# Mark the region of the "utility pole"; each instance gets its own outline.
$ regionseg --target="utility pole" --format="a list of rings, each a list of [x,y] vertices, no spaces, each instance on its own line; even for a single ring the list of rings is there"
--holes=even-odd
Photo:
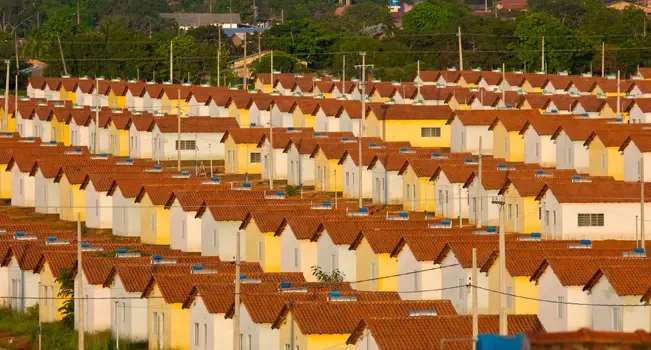
[[[173,70],[173,41],[174,40],[170,41],[170,83],[173,83],[173,75],[174,77]]]
[[[261,32],[258,32],[258,59],[261,60],[262,58],[262,54],[261,37]]]
[[[6,73],[5,94],[5,100],[4,111],[5,109],[4,117],[4,121],[0,128],[1,129],[5,131],[9,131],[8,124],[9,115],[8,111],[9,105],[9,91],[10,69],[10,62],[12,62],[8,59],[4,61],[7,66],[6,69],[7,69]],[[17,108],[17,106],[15,106],[15,111]]]
[[[81,1],[77,0],[77,26],[81,25],[80,24],[80,2]]]
[[[503,63],[502,66],[502,100],[504,104],[505,109],[507,104],[506,101],[505,86],[506,82],[505,75],[505,63]]]
[[[243,70],[244,74],[243,81],[243,90],[248,90],[248,80],[247,73],[248,75],[247,68],[247,34],[245,31],[244,36],[244,63]]]
[[[181,96],[180,92],[180,88],[176,91],[178,92],[177,109],[177,171],[181,172],[181,119],[180,100]]]
[[[58,47],[60,52],[62,63],[64,70],[64,74],[67,75],[68,75],[68,73],[66,64],[62,47],[60,39],[58,32],[57,35]]]
[[[421,89],[422,81],[420,75],[420,60],[418,60],[417,63],[417,75],[418,79],[417,88],[417,98],[420,98],[421,94]],[[402,97],[405,98],[405,96]]]
[[[42,290],[41,282],[39,280],[38,285],[39,289],[39,302],[38,323],[38,350],[42,350],[42,329],[41,310],[41,302],[42,302],[40,297]],[[47,291],[45,297],[47,300]]]
[[[460,186],[458,191],[459,207],[458,217],[459,221],[459,228],[461,228],[463,227],[462,216],[462,198],[461,193],[462,195],[462,190]]]
[[[463,71],[463,61],[462,46],[462,42],[461,29],[459,25],[458,30],[458,40],[459,58],[459,70],[462,71]]]
[[[217,86],[219,87],[221,86],[220,79],[221,74],[220,70],[221,54],[221,37],[222,27],[221,25],[217,28],[219,28],[218,33],[218,43],[217,62]]]
[[[344,97],[345,95],[345,82],[346,66],[346,62],[345,55],[343,55],[343,61],[342,78],[342,89],[341,93]]]
[[[78,309],[79,311],[77,319],[78,319],[78,350],[85,350],[84,341],[84,309],[83,300],[84,302],[83,293],[83,272],[82,255],[81,222],[81,214],[77,213],[77,278],[78,290],[79,294],[74,297],[78,300]]]
[[[293,299],[290,303],[290,349],[295,350],[295,334],[294,336],[295,330],[295,324],[294,319],[292,305],[293,307]],[[367,342],[368,344],[368,339]]]
[[[273,80],[274,71],[273,56],[274,58],[273,48],[271,51],[270,74],[270,93],[273,92],[274,86],[274,78]]]
[[[478,300],[477,281],[478,277],[477,258],[477,252],[476,248],[472,248],[472,291],[472,330],[473,346],[473,350],[477,349],[476,348],[476,344],[478,336]]]
[[[506,336],[508,332],[507,329],[507,318],[506,301],[507,297],[506,292],[506,266],[505,262],[506,258],[505,247],[504,216],[504,207],[505,203],[504,196],[499,196],[492,201],[493,204],[497,204],[499,207],[499,257],[498,261],[499,265],[498,277],[499,281],[499,335]]]
[[[269,142],[269,157],[270,161],[269,166],[269,184],[270,190],[273,190],[274,167],[273,158],[273,151],[274,153],[273,144],[273,126],[271,122],[271,118],[270,117],[269,128],[270,137]]]
[[[620,105],[621,107],[620,96],[620,72],[618,69],[617,76],[617,103],[616,114],[616,118],[621,118],[620,112],[621,114]]]
[[[602,42],[601,62],[601,77],[604,78],[605,76],[605,42]]]
[[[233,343],[234,347],[234,350],[241,350],[240,337],[240,287],[241,283],[240,266],[240,239],[241,231],[238,229],[236,233],[236,245],[235,268],[235,277],[234,300],[234,314],[233,318],[234,326],[234,339]]]
[[[210,172],[211,180],[213,177],[213,161],[212,156],[211,143],[209,143],[209,148],[210,166]]]
[[[19,74],[20,70],[19,61],[19,53],[18,46],[17,31],[14,31],[15,41],[16,66],[15,85],[15,97],[14,95],[15,101],[15,111],[19,110],[18,109],[18,103],[19,99],[18,96]]]
[[[339,208],[338,207],[338,202],[337,183],[337,171],[338,170],[334,169],[334,185],[335,203],[335,209]],[[323,189],[321,190],[325,192],[325,189]],[[324,176],[323,174],[322,176]]]
[[[640,161],[640,174],[641,206],[641,214],[640,212],[641,224],[640,226],[641,230],[641,248],[645,249],[645,207],[644,209],[645,201],[645,190],[644,167],[644,156],[642,153]]]
[[[362,177],[363,179],[362,145],[364,126],[366,106],[366,66],[372,67],[374,65],[366,65],[366,52],[360,52],[362,59],[362,64],[357,67],[361,67],[362,72],[361,83],[361,118],[359,124],[358,151],[358,167],[359,187],[358,202],[359,208],[363,208],[362,186],[363,182]]]
[[[541,48],[542,52],[541,63],[541,71],[544,72],[545,72],[545,40],[543,35],[542,37]]]
[[[486,12],[487,14],[488,10],[488,0],[485,0],[484,5],[484,12]]]
[[[482,137],[480,137],[479,140],[478,168],[477,185],[476,197],[475,204],[475,216],[476,214],[475,227],[480,230],[482,226],[482,209],[481,211],[482,203],[482,193],[481,189],[482,185]]]
[[[95,146],[94,148],[95,154],[99,154],[99,145],[100,140],[99,133],[99,112],[100,108],[99,97],[99,81],[96,76],[95,101],[95,120],[96,124],[95,137]]]

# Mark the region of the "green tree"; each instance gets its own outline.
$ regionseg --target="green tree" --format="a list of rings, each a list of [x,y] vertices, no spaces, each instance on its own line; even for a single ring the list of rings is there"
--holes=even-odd
[[[457,31],[457,26],[465,20],[470,14],[470,9],[456,2],[443,0],[428,0],[417,5],[410,11],[405,14],[402,21],[403,27],[406,31],[417,32],[440,33],[448,33]]]
[[[309,72],[309,70],[294,57],[285,53],[274,51],[274,70],[284,73],[288,73]],[[251,65],[251,70],[254,72],[270,73],[271,69],[271,59],[270,55],[267,55],[255,61]]]
[[[349,32],[357,33],[364,28],[374,25],[381,24],[386,28],[389,33],[394,30],[394,22],[387,6],[373,3],[371,2],[362,2],[362,3],[354,5],[345,9],[342,16],[338,17],[338,21],[342,28]]]
[[[342,282],[345,278],[345,274],[338,269],[334,269],[331,273],[324,272],[320,266],[312,266],[312,275],[320,282]]]
[[[72,277],[72,270],[69,268],[63,268],[58,276],[55,280],[60,286],[60,288],[57,297],[64,299],[62,306],[58,310],[62,316],[62,323],[72,329],[74,328],[74,299],[75,295],[74,290],[74,280]]]

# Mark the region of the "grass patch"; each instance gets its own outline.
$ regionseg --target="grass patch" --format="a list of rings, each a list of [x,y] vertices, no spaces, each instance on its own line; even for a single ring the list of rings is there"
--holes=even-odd
[[[38,306],[29,308],[27,313],[13,311],[9,308],[5,307],[0,307],[0,333],[6,336],[0,338],[0,346],[7,349],[37,349],[38,343]],[[76,331],[67,327],[62,322],[42,323],[42,348],[46,350],[48,349],[65,350],[78,350],[78,336]],[[85,337],[85,349],[90,350],[111,350],[115,349],[115,342],[111,337],[110,330],[89,334],[87,333]],[[125,339],[120,339],[120,349],[131,350],[135,350],[148,349],[147,342],[130,342]],[[10,337],[5,334],[21,338],[28,339],[32,344],[23,344],[19,347],[15,347],[10,344],[5,344]]]

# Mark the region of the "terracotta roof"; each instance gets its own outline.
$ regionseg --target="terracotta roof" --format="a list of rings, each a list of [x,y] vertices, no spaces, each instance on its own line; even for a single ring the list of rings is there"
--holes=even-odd
[[[233,139],[236,144],[257,144],[265,133],[268,132],[268,128],[241,128],[243,129],[237,128],[232,128],[227,131],[222,138],[221,141],[223,144],[229,137]],[[285,130],[284,128],[274,128],[274,133],[281,132]]]
[[[547,107],[551,100],[551,96],[549,95],[535,94],[528,94],[525,98],[526,102],[530,105],[532,109],[543,109]]]
[[[592,278],[588,281],[583,289],[585,291],[591,291],[594,286],[600,281],[602,277],[605,277],[610,285],[618,296],[633,296],[644,295],[651,286],[651,265],[647,266],[612,266],[602,267],[596,271]]]
[[[547,258],[541,263],[536,271],[531,277],[531,281],[537,282],[540,277],[550,268],[553,273],[563,286],[585,286],[599,268],[611,266],[647,266],[651,265],[651,259],[631,257],[555,257],[551,258]]]
[[[500,117],[514,119],[516,118],[523,119],[530,117],[528,114],[524,116],[521,110],[456,110],[452,116],[448,120],[447,124],[449,125],[453,121],[455,116],[457,116],[464,126],[472,125],[489,126],[494,122],[496,118]]]
[[[52,77],[50,78],[45,78],[46,85],[47,85],[49,89],[53,91],[56,90],[58,91],[60,89],[61,85],[61,78]]]
[[[348,339],[346,343],[352,345],[357,343],[365,333],[367,327],[378,349],[387,350],[430,349],[439,349],[442,339],[449,339],[468,338],[467,342],[451,342],[445,343],[445,349],[464,349],[471,348],[472,328],[472,315],[459,315],[457,316],[431,316],[378,318],[373,316],[364,318],[357,326]],[[529,334],[544,334],[545,330],[542,324],[536,315],[508,315],[508,334],[513,335],[525,332]],[[479,315],[479,334],[497,334],[499,330],[499,315]]]
[[[576,104],[580,104],[586,113],[591,113],[600,112],[605,104],[606,104],[606,100],[593,95],[587,95],[583,96],[578,96],[574,104],[573,109],[576,108]]]
[[[533,349],[537,350],[542,349],[547,349],[551,346],[556,345],[565,349],[583,348],[587,343],[595,349],[600,348],[610,348],[610,346],[620,349],[624,349],[627,344],[632,350],[636,347],[647,347],[651,346],[651,334],[641,330],[638,330],[632,333],[628,332],[610,332],[594,331],[586,328],[582,328],[572,332],[557,332],[549,333],[527,332],[526,335]]]
[[[535,88],[542,88],[548,78],[547,74],[527,73],[526,73],[524,74],[523,74],[525,78],[530,85]]]
[[[591,134],[594,129],[597,128],[602,127],[607,124],[610,120],[596,118],[592,119],[584,118],[586,119],[579,119],[565,120],[561,121],[560,125],[550,139],[555,140],[559,136],[561,132],[565,132],[565,133],[571,141],[577,141],[585,142]]]
[[[360,321],[368,316],[385,317],[408,317],[411,310],[436,310],[439,315],[456,315],[454,308],[449,300],[438,300],[416,301],[398,300],[400,301],[344,302],[294,302],[290,308],[299,331],[304,335],[313,334],[349,334],[353,332]],[[285,305],[278,315],[272,326],[273,330],[280,328],[290,310],[288,305]]]
[[[223,133],[230,130],[239,128],[239,125],[235,119],[236,118],[221,118],[199,117],[181,117],[181,132],[202,133]],[[178,128],[177,116],[167,116],[163,118],[156,118],[154,122],[163,133],[176,133]]]
[[[440,71],[436,70],[423,70],[425,71],[420,71],[420,75],[419,76],[421,80],[421,81],[426,82],[432,83],[437,81],[437,80],[440,75]]]
[[[551,74],[547,76],[547,83],[551,83],[554,87],[555,89],[559,89],[566,90],[570,87],[573,81],[573,77],[568,75],[562,76],[564,75],[553,75]]]
[[[592,142],[593,141],[598,138],[605,147],[620,147],[627,138],[633,134],[644,136],[648,136],[651,135],[651,130],[643,130],[640,124],[628,124],[618,125],[607,128],[594,130],[586,140],[584,145],[589,147]]]
[[[538,201],[542,198],[548,190],[551,191],[554,197],[560,203],[631,203],[640,201],[640,187],[639,183],[633,182],[609,182],[606,187],[600,180],[593,182],[584,182],[562,183],[551,182],[546,184],[540,191],[536,198]],[[651,196],[646,190],[645,195],[645,201],[651,201]]]
[[[541,114],[536,110],[520,110],[520,112],[515,115],[511,115],[497,116],[489,127],[489,130],[493,130],[497,123],[501,123],[506,130],[510,132],[516,131],[519,132],[524,124],[529,120],[541,118]]]
[[[63,78],[65,79],[61,79],[62,85],[66,91],[75,91],[77,87],[77,83],[78,79],[76,78]]]
[[[526,122],[522,127],[520,131],[520,135],[524,135],[527,129],[531,127],[535,131],[538,136],[548,136],[553,135],[560,125],[561,121],[573,119],[571,115],[558,116],[547,116],[529,119]]]
[[[53,277],[58,278],[64,268],[71,268],[76,260],[77,258],[76,246],[70,244],[69,250],[64,252],[58,251],[43,251],[39,260],[34,270],[35,273],[40,273],[45,264],[47,264],[51,272]]]
[[[375,254],[392,253],[400,240],[403,237],[411,235],[418,236],[436,235],[461,236],[472,233],[472,228],[455,228],[437,229],[426,228],[422,229],[368,229],[360,231],[358,235],[351,245],[350,249],[355,251],[363,239],[365,239]]]

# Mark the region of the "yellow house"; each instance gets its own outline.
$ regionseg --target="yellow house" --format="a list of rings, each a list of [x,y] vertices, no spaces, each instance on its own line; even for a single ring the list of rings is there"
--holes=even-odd
[[[536,199],[536,197],[546,182],[550,179],[546,177],[535,178],[533,177],[511,177],[507,178],[499,193],[504,196],[507,210],[507,215],[505,215],[505,231],[521,233],[541,232],[541,220],[538,214],[540,206]]]
[[[249,211],[240,228],[245,230],[246,234],[246,248],[247,256],[243,259],[250,262],[259,262],[265,272],[280,272],[280,246],[281,238],[274,235],[286,215],[294,215],[290,212],[285,211],[263,210]]]
[[[107,95],[108,99],[108,107],[112,109],[122,109],[126,108],[126,94],[128,90],[127,84],[119,81],[111,81],[109,87]]]
[[[170,215],[171,211],[165,209],[166,204],[172,193],[174,185],[144,185],[136,197],[135,202],[140,204],[141,242],[145,244],[162,245],[170,245]]]
[[[506,286],[511,289],[511,293],[522,297],[510,297],[511,301],[507,300],[507,305],[511,305],[507,309],[507,314],[538,314],[538,293],[538,288],[536,283],[530,281],[531,276],[536,270],[544,258],[546,251],[530,249],[509,249],[507,254],[506,267]],[[499,256],[498,252],[493,252],[489,257],[479,271],[488,275],[488,288],[492,290],[499,290]],[[499,294],[495,293],[488,293],[488,314],[499,314]],[[554,254],[554,250],[550,250],[549,253]]]
[[[226,283],[223,275],[213,274],[186,274],[182,275],[154,275],[147,284],[141,297],[148,299],[148,319],[149,349],[153,350],[164,349],[176,349],[183,350],[190,349],[191,340],[190,335],[190,310],[183,305],[195,285],[203,284]],[[232,281],[232,275],[225,276]]]
[[[181,115],[189,115],[190,111],[187,99],[191,91],[191,85],[180,85],[164,84],[161,93],[160,98],[161,110],[162,112],[176,115],[179,110]],[[178,99],[180,94],[180,100]]]
[[[250,110],[253,100],[250,96],[244,96],[232,96],[226,104],[226,108],[228,112],[228,117],[235,118],[241,128],[251,128]]]
[[[15,102],[14,97],[10,96],[8,107],[7,121],[5,121],[5,110],[4,99],[0,99],[0,117],[3,121],[2,126],[2,130],[0,131],[7,132],[15,132],[15,127],[16,123],[15,116]]]
[[[256,91],[262,91],[267,94],[272,92],[273,87],[277,81],[277,75],[274,75],[273,82],[271,81],[272,79],[271,73],[256,73],[256,79],[254,84]]]
[[[85,191],[81,189],[81,185],[85,178],[85,173],[80,166],[71,165],[69,166],[62,166],[54,180],[55,183],[59,183],[60,204],[59,211],[59,219],[66,221],[77,221],[78,214],[81,215],[80,220],[85,222],[86,214],[86,204]]]
[[[497,117],[489,127],[489,130],[493,131],[493,158],[502,158],[509,162],[524,162],[524,136],[520,135],[522,128],[527,121],[529,115],[534,118],[539,118],[541,114],[536,110],[522,111],[524,115],[515,117]]]
[[[119,110],[114,110],[111,116],[108,124],[109,146],[110,153],[118,157],[128,157],[130,153],[129,140],[129,131],[131,123],[131,116],[130,112]]]
[[[627,137],[634,133],[645,133],[638,124],[628,124],[624,125],[617,125],[615,129],[604,129],[594,130],[586,140],[584,146],[588,148],[589,154],[589,176],[610,176],[619,181],[624,181],[624,159],[623,155],[619,150],[620,146],[623,144]]]
[[[422,211],[435,212],[435,183],[429,181],[432,176],[437,169],[439,164],[438,160],[426,159],[412,159],[406,161],[398,173],[399,176],[402,176],[403,200],[403,210],[414,211]]]
[[[397,291],[397,278],[387,278],[376,280],[372,280],[380,276],[390,276],[398,274],[397,258],[391,256],[392,251],[405,233],[394,230],[368,230],[359,233],[355,241],[351,244],[350,249],[356,251],[356,279],[362,281],[355,285],[355,289],[366,291]]]
[[[66,146],[70,146],[70,122],[72,118],[72,112],[70,108],[62,107],[55,107],[53,110],[53,118],[50,119],[51,133],[51,137],[52,139],[62,143]]]
[[[542,93],[543,87],[547,84],[548,80],[547,75],[545,74],[530,73],[528,74],[522,74],[526,80],[526,85],[523,85],[522,90],[523,92],[532,93]]]
[[[293,113],[293,126],[295,127],[316,128],[316,113],[318,105],[318,101],[314,100],[298,100],[296,108],[294,108]]]
[[[616,97],[618,94],[618,83],[617,79],[611,79],[597,78],[597,83],[590,93],[602,97]],[[619,84],[619,96],[624,97],[635,87],[635,83],[630,80],[626,80],[622,79]]]
[[[385,142],[398,141],[408,141],[415,147],[450,147],[450,126],[445,124],[453,112],[448,106],[411,105],[389,104],[383,105],[374,105],[367,111],[366,122],[366,136],[374,136],[381,137]]]
[[[315,147],[310,156],[314,161],[314,172],[315,176],[314,185],[315,191],[335,192],[343,192],[343,181],[344,177],[343,170],[343,164],[338,163],[346,150],[351,148],[344,143],[320,143]],[[356,149],[357,142],[353,143]]]
[[[76,103],[76,91],[78,86],[77,81],[78,83],[78,78],[62,78],[62,87],[60,90],[61,100],[66,101],[71,101],[72,103]]]
[[[319,80],[314,82],[314,91],[313,91],[315,95],[319,95],[326,99],[330,99],[333,98],[333,92],[335,88],[335,82],[331,80]]]
[[[43,298],[39,300],[39,308],[40,318],[42,322],[55,322],[62,319],[62,315],[59,310],[65,300],[58,297],[60,285],[56,280],[60,275],[63,268],[71,268],[75,262],[78,254],[74,251],[74,247],[70,246],[70,252],[51,252],[43,251],[34,271],[34,273],[39,275],[40,281],[39,298]]]
[[[244,128],[242,129],[229,129],[224,135],[220,142],[224,144],[225,156],[224,164],[225,170],[225,174],[262,174],[262,149],[258,147],[258,143],[268,129],[264,128]],[[284,129],[274,127],[274,131],[278,130],[278,132],[284,131]]]

